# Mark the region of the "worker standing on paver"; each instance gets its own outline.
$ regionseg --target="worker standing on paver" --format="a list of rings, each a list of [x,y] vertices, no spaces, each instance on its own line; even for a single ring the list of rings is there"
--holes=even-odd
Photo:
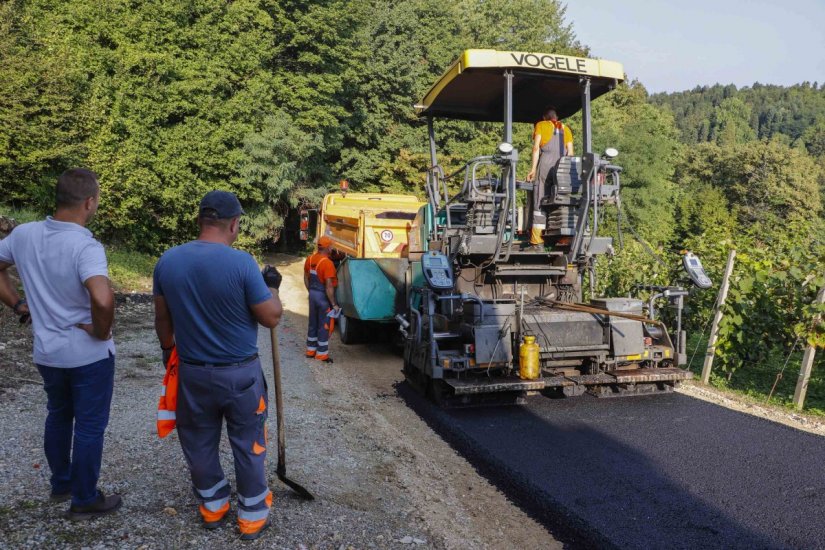
[[[176,422],[180,443],[190,470],[194,492],[201,504],[199,508],[205,529],[215,529],[225,523],[229,509],[230,487],[219,462],[219,446],[224,418],[233,453],[238,495],[238,522],[242,540],[256,540],[268,526],[272,495],[268,487],[265,466],[266,449],[267,387],[258,355],[257,340],[258,324],[271,328],[278,324],[283,310],[278,293],[282,275],[268,265],[261,274],[252,255],[231,247],[238,236],[240,216],[244,213],[236,196],[226,191],[211,191],[201,200],[198,219],[200,230],[198,239],[170,249],[160,257],[154,272],[155,325],[165,362],[175,346],[179,357]]]
[[[108,423],[113,389],[115,361],[115,348],[111,332],[114,316],[114,297],[108,276],[107,260],[103,247],[86,227],[97,211],[100,191],[97,175],[89,169],[76,168],[65,171],[57,180],[55,214],[42,221],[23,224],[15,228],[8,237],[0,241],[0,301],[14,308],[23,323],[30,313],[34,332],[34,361],[43,379],[47,398],[48,415],[45,422],[44,449],[51,472],[51,501],[61,502],[72,498],[67,518],[73,520],[90,519],[116,511],[123,504],[120,495],[103,495],[97,488],[101,465],[105,429]],[[14,264],[23,283],[28,302],[20,298],[6,271]]]
[[[546,228],[546,217],[541,208],[541,201],[545,196],[550,173],[562,156],[573,156],[573,138],[571,130],[559,120],[555,107],[546,107],[541,120],[535,124],[533,138],[532,160],[531,169],[527,177],[527,182],[533,182],[532,205],[532,224],[530,238],[531,248],[538,251],[544,251],[543,233]]]
[[[337,303],[335,295],[335,289],[337,285],[337,275],[336,268],[330,257],[332,246],[332,240],[326,236],[321,236],[318,241],[318,251],[306,259],[304,266],[304,283],[309,293],[308,330],[306,356],[322,361],[331,362],[329,354],[329,342],[331,322],[331,317],[335,316],[340,308]]]

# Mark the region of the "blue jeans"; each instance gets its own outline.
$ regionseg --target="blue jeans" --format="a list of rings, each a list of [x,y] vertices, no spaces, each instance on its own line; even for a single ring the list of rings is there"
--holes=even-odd
[[[97,362],[74,368],[58,368],[36,365],[43,379],[48,401],[47,405],[48,413],[45,424],[44,449],[52,473],[51,480],[52,493],[59,494],[71,492],[73,505],[82,506],[94,502],[98,496],[97,485],[100,471],[105,429],[108,423],[112,395],[115,359],[111,352],[109,357]]]

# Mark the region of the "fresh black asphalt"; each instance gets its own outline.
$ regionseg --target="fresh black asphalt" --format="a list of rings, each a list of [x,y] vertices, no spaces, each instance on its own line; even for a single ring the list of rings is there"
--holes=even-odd
[[[442,410],[422,400],[402,384],[398,390],[426,421],[516,502],[525,508],[572,548],[606,547],[658,549],[689,548],[825,548],[825,438],[679,394],[607,399],[584,396],[562,400],[533,395],[524,406]]]

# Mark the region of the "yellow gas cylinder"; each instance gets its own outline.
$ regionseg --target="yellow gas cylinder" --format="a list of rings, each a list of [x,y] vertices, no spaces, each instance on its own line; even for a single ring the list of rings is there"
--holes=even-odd
[[[523,342],[520,346],[519,353],[519,375],[521,379],[534,380],[540,378],[540,357],[539,355],[540,349],[539,345],[535,342],[536,338],[535,336],[528,335],[523,337]]]

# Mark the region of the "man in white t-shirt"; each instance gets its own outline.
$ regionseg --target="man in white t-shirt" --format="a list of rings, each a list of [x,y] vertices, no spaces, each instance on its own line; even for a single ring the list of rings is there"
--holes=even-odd
[[[74,520],[88,519],[113,512],[123,504],[119,495],[104,496],[97,488],[102,456],[104,432],[108,422],[113,386],[115,349],[111,333],[114,315],[114,297],[109,280],[106,256],[102,246],[86,227],[98,208],[99,188],[96,174],[89,170],[78,168],[68,170],[57,179],[55,214],[42,221],[23,224],[15,228],[0,244],[0,300],[22,317],[30,313],[34,334],[34,361],[43,378],[48,400],[48,414],[45,425],[44,449],[51,471],[51,498],[55,501],[71,500],[68,517]],[[6,270],[16,265],[27,299],[21,299]]]

